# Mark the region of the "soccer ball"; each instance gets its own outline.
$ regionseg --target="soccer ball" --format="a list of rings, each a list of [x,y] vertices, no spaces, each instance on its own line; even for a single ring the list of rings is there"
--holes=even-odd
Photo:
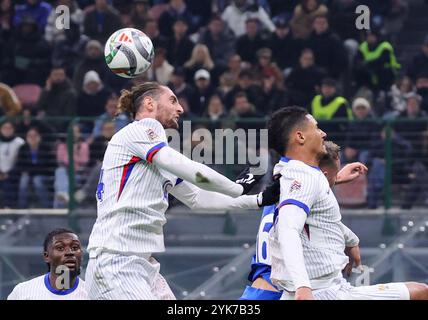
[[[153,61],[154,55],[154,47],[150,38],[140,30],[132,28],[123,28],[113,33],[106,42],[104,51],[105,55],[105,59],[108,66],[114,73],[122,77],[129,78],[135,77],[143,73],[149,69]]]

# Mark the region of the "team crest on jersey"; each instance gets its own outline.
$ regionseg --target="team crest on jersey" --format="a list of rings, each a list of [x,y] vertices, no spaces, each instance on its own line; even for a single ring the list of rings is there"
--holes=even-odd
[[[301,184],[298,180],[294,180],[291,185],[290,190],[290,192],[297,191],[301,189]]]
[[[155,133],[153,129],[150,128],[146,130],[147,136],[148,136],[150,140],[156,140],[154,139],[158,138],[157,134]]]

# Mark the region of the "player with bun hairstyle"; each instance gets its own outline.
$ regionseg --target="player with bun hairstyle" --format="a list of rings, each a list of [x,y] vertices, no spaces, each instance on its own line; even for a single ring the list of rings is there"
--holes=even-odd
[[[257,195],[246,195],[261,177],[253,175],[245,171],[237,182],[233,182],[205,165],[195,162],[168,146],[165,128],[179,128],[178,120],[183,110],[175,94],[167,87],[154,82],[148,82],[135,87],[130,91],[123,91],[118,103],[118,112],[128,111],[135,121],[129,124],[114,135],[109,143],[105,153],[96,194],[98,209],[97,219],[89,239],[88,250],[90,257],[86,274],[89,297],[95,299],[173,299],[174,295],[159,272],[160,266],[151,254],[164,251],[163,225],[166,223],[165,212],[168,207],[168,193],[172,195],[192,209],[209,210],[254,209],[277,202],[279,195],[279,182],[275,182]]]

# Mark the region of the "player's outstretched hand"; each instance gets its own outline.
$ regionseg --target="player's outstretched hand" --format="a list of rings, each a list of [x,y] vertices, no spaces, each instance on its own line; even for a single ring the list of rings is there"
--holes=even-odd
[[[274,177],[274,181],[265,188],[263,192],[260,193],[261,200],[259,202],[258,200],[259,207],[267,206],[276,204],[279,200],[280,194],[280,181],[279,179],[280,175],[276,176],[278,177]]]
[[[243,187],[243,193],[241,194],[247,194],[263,177],[265,173],[261,174],[257,174],[257,169],[252,167],[248,165],[237,177],[235,182]]]
[[[345,249],[345,253],[349,258],[349,262],[342,271],[349,277],[351,275],[352,269],[354,265],[354,263],[357,268],[361,268],[361,258],[359,246],[357,245],[358,246],[350,247],[346,247]]]
[[[354,180],[359,177],[359,176],[367,173],[368,169],[365,165],[359,162],[355,162],[346,165],[338,172],[337,177],[336,184],[338,184],[350,182]]]

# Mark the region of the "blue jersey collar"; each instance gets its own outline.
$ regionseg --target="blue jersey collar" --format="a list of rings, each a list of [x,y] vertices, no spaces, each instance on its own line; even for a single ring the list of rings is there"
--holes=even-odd
[[[290,158],[285,156],[282,156],[280,159],[280,161],[287,163],[288,162],[291,160],[294,160]],[[317,166],[315,166],[307,165],[319,171],[321,171],[321,169]]]
[[[67,295],[75,291],[77,288],[79,284],[79,277],[76,277],[76,280],[72,288],[64,290],[59,290],[55,288],[51,285],[49,280],[50,272],[46,274],[44,278],[44,283],[47,289],[54,294],[59,295]]]

